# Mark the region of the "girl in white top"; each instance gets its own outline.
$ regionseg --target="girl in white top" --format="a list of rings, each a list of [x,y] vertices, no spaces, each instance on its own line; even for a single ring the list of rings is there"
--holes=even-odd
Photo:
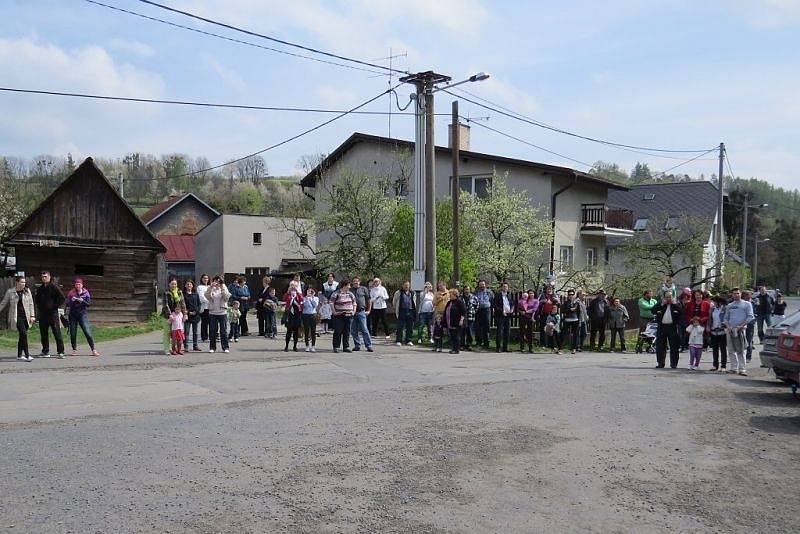
[[[305,348],[305,352],[316,352],[315,346],[316,338],[316,319],[319,306],[319,297],[316,296],[316,291],[312,288],[308,288],[306,294],[305,298],[302,303],[302,322],[304,334]],[[309,346],[309,338],[311,342]]]
[[[699,317],[694,317],[691,324],[686,328],[686,332],[689,334],[689,342],[690,362],[688,368],[690,370],[698,370],[704,341],[704,336],[705,328],[700,323]]]
[[[432,329],[434,310],[435,310],[434,301],[435,296],[431,282],[426,282],[420,297],[419,317],[418,338],[418,343],[422,343],[423,336],[422,336],[424,327],[428,327],[428,337],[433,344],[433,334]]]
[[[320,297],[320,317],[323,329],[322,333],[327,335],[329,322],[332,316],[332,308],[329,300],[328,300],[324,295]]]
[[[200,302],[200,308],[199,312],[201,323],[200,327],[201,339],[204,343],[208,340],[209,334],[209,318],[208,307],[209,303],[207,298],[206,293],[210,286],[210,278],[208,274],[202,274],[196,289]]]
[[[386,339],[390,339],[390,335],[386,318],[386,311],[388,306],[387,302],[389,298],[388,292],[382,284],[381,278],[375,278],[370,289],[370,296],[372,303],[372,309],[370,315],[371,322],[370,329],[373,337],[377,335],[377,331],[379,324],[383,326],[384,332]]]

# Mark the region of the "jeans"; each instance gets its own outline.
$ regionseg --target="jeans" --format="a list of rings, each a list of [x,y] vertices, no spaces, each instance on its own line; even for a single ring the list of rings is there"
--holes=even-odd
[[[578,346],[579,326],[579,321],[574,321],[570,322],[564,321],[562,328],[562,344],[569,340],[571,350],[577,350]],[[612,348],[613,346],[613,336],[612,338]],[[623,342],[623,351],[624,349],[624,340]]]
[[[733,371],[744,371],[746,367],[746,360],[745,355],[747,347],[746,337],[741,330],[733,329],[727,333],[727,341],[730,351],[731,366]]]
[[[419,317],[418,329],[417,333],[417,337],[420,341],[424,339],[429,339],[433,337],[432,328],[433,318],[434,312],[420,312]],[[423,332],[425,326],[427,326],[428,332],[427,337],[423,338]]]
[[[489,330],[491,318],[491,308],[479,308],[476,312],[476,332],[477,344],[485,348],[489,348]]]
[[[496,324],[497,328],[496,335],[496,350],[507,352],[510,335],[511,317],[503,314],[496,316]]]
[[[61,325],[58,312],[54,311],[49,313],[40,313],[39,320],[39,325],[42,348],[42,354],[49,354],[50,350],[49,341],[49,330],[52,329],[54,338],[56,342],[58,354],[63,354],[65,350],[61,329]]]
[[[89,345],[91,350],[95,349],[94,341],[91,332],[91,327],[88,318],[88,314],[84,313],[76,316],[69,315],[69,330],[71,345],[73,351],[77,349],[77,330],[79,326],[83,332]]]
[[[220,315],[209,315],[210,345],[210,350],[216,350],[217,346],[217,335],[220,338],[222,350],[228,350],[229,348],[227,329],[228,320],[226,314]]]
[[[711,335],[711,344],[713,356],[713,366],[716,370],[720,368],[720,355],[721,357],[721,366],[724,370],[727,366],[727,337],[724,333],[720,335]]]
[[[230,329],[229,340],[238,340],[241,334],[241,326],[240,322],[236,321],[232,321],[230,324]]]
[[[461,344],[465,349],[469,349],[474,342],[473,331],[475,321],[467,319],[461,329]]]
[[[745,331],[746,349],[746,359],[748,362],[751,360],[753,348],[753,344],[755,325],[755,321],[750,321],[752,322],[748,323]]]
[[[316,314],[302,314],[302,321],[304,337],[305,347],[315,347],[316,337]]]
[[[184,335],[185,335],[183,343],[184,349],[188,350],[189,336],[190,330],[192,333],[192,344],[193,348],[198,348],[198,325],[200,322],[200,316],[195,316],[189,318],[184,324]]]
[[[582,350],[586,340],[588,333],[587,325],[585,321],[580,321],[578,329],[578,345],[577,349]]]
[[[763,345],[764,333],[764,324],[765,322],[768,328],[772,326],[772,317],[769,313],[764,315],[759,315],[757,318],[758,335],[760,341]]]
[[[354,348],[358,349],[360,348],[362,339],[363,339],[363,343],[366,348],[371,348],[372,344],[368,326],[368,319],[366,311],[359,311],[353,318],[351,328]]]
[[[373,308],[370,313],[371,330],[370,333],[373,337],[377,335],[379,325],[382,325],[384,331],[385,337],[390,335],[389,329],[386,318],[386,308],[379,309]]]
[[[338,349],[341,345],[344,350],[349,350],[349,342],[351,327],[353,320],[353,316],[337,316],[334,320],[333,349]]]
[[[264,315],[265,319],[265,323],[264,330],[266,336],[277,337],[277,331],[276,312],[273,310],[265,310]]]
[[[454,353],[458,353],[460,348],[461,331],[462,327],[458,327],[454,328],[449,328],[448,331],[451,345],[451,349]]]
[[[526,342],[530,351],[532,351],[533,339],[533,318],[527,315],[523,315],[520,319],[520,346],[523,351]]]
[[[29,356],[28,337],[27,332],[28,334],[29,325],[26,317],[22,314],[18,314],[16,324],[18,335],[17,355],[18,357],[22,355]]]
[[[404,309],[400,309],[397,317],[396,334],[396,343],[410,343],[413,333],[413,325],[414,319],[412,310]]]

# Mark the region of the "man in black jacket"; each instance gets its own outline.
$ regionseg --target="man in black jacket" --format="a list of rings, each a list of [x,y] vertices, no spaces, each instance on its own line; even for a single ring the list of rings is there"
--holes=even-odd
[[[683,311],[680,304],[674,301],[672,291],[664,291],[661,303],[652,309],[653,319],[657,324],[656,346],[657,368],[664,368],[666,357],[666,346],[668,341],[670,352],[670,365],[672,369],[677,368],[679,359],[680,336],[678,330],[678,328]]]
[[[56,342],[58,358],[64,359],[65,355],[64,344],[61,331],[61,327],[59,315],[59,309],[63,304],[65,299],[63,294],[60,289],[52,280],[51,274],[46,270],[41,273],[41,284],[37,287],[35,295],[35,303],[38,310],[39,324],[42,348],[41,357],[50,358],[49,333],[49,329],[53,329],[53,334]]]
[[[768,328],[770,328],[772,321],[771,322],[775,302],[773,297],[768,293],[765,286],[761,286],[754,299],[753,306],[756,318],[759,338],[761,344],[763,344],[764,334],[764,323],[766,322]]]
[[[602,350],[605,342],[605,335],[608,319],[609,304],[604,290],[600,289],[597,295],[590,303],[587,311],[590,323],[590,350],[594,350],[595,346],[595,336],[598,335],[598,340],[597,351]]]
[[[509,284],[504,282],[501,285],[500,291],[494,295],[494,299],[493,306],[495,314],[496,324],[496,348],[497,352],[509,352],[508,346],[510,335],[510,324],[514,312],[515,306],[514,298],[509,291]]]

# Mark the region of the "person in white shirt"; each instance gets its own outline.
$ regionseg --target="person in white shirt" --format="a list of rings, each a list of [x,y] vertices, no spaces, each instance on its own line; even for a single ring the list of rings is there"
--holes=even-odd
[[[200,301],[200,316],[201,326],[200,324],[201,340],[204,342],[208,341],[209,337],[209,329],[210,321],[208,308],[209,304],[206,294],[210,286],[210,275],[203,273],[200,278],[200,282],[197,287],[197,291]]]
[[[386,317],[386,311],[388,307],[387,301],[389,297],[386,289],[382,284],[381,279],[376,277],[373,282],[370,292],[370,297],[372,301],[371,320],[371,334],[373,337],[377,335],[377,330],[380,323],[383,327],[386,339],[390,339],[390,335]]]
[[[500,292],[494,295],[494,305],[496,325],[497,326],[496,335],[496,352],[509,352],[508,346],[510,335],[510,323],[514,312],[515,300],[509,291],[509,285],[505,282],[501,284]]]

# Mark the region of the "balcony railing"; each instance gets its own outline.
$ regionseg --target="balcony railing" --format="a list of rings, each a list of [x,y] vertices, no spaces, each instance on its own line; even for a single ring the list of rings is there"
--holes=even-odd
[[[633,230],[633,212],[629,210],[609,207],[604,204],[582,204],[582,211],[581,224],[582,228],[611,228],[629,230]]]

